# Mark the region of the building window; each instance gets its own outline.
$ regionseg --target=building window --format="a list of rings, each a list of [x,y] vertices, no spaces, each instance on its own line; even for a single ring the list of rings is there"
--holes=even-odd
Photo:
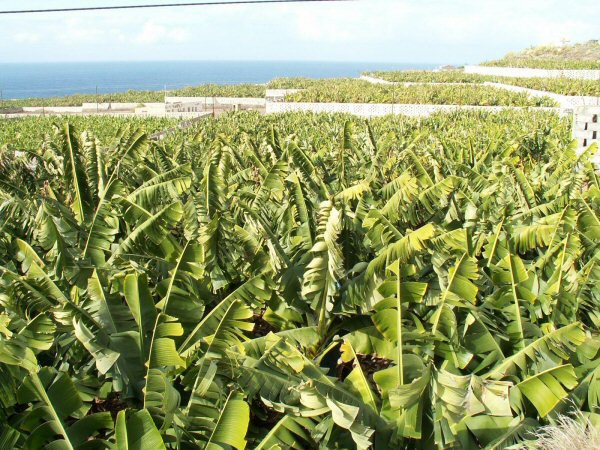
[[[587,147],[587,139],[584,139],[583,142],[583,147]]]
[[[597,131],[593,131],[592,138],[592,139],[596,140],[597,138]]]
[[[594,116],[593,114],[592,121],[594,123],[598,123],[598,116],[596,113]]]

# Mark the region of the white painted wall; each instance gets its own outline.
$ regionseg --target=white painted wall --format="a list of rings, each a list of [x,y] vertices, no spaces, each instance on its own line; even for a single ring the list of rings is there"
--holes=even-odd
[[[600,97],[586,96],[568,96],[545,91],[531,89],[507,84],[490,82],[484,82],[485,85],[491,86],[515,92],[521,92],[538,97],[549,97],[558,102],[563,110],[571,110],[575,107],[584,106],[593,106],[600,105]]]
[[[560,108],[529,108],[493,106],[439,105],[407,104],[368,104],[346,103],[312,103],[290,102],[267,102],[266,107],[266,113],[268,114],[292,111],[308,111],[320,113],[346,113],[368,118],[369,117],[378,117],[392,114],[395,115],[404,115],[418,117],[425,117],[437,112],[449,112],[459,110],[479,110],[484,111],[497,112],[508,109],[520,110],[518,109],[542,110],[560,112]]]
[[[74,107],[23,107],[22,110],[25,113],[34,113],[63,114],[76,114],[82,112],[82,106],[76,106]]]
[[[165,103],[169,104],[176,103],[204,104],[213,106],[213,102],[217,105],[232,105],[255,106],[265,106],[265,98],[248,98],[226,97],[166,97]]]
[[[424,85],[445,86],[452,85],[465,86],[480,86],[484,83],[480,83],[458,82],[393,82],[370,76],[362,75],[359,79],[375,84],[399,85],[400,86]]]
[[[266,98],[270,100],[282,100],[286,97],[285,96],[289,94],[293,94],[300,91],[302,89],[267,89],[266,92]]]
[[[379,78],[366,75],[361,75],[360,78],[362,80],[367,81],[374,84],[396,84],[396,83],[385,80]]]
[[[577,153],[581,153],[594,144],[600,145],[600,106],[581,106],[574,108],[573,124],[572,137],[578,141]],[[600,152],[597,152],[593,161],[600,166]]]
[[[108,111],[132,111],[136,109],[140,103],[83,103],[82,108],[83,112]]]

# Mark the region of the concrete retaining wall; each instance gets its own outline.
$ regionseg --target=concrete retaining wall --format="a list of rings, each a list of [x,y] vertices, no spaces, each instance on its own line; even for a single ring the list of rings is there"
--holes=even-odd
[[[600,97],[586,96],[568,96],[545,91],[531,89],[522,87],[500,83],[486,82],[485,85],[491,86],[515,92],[521,92],[538,97],[550,97],[559,103],[563,109],[572,109],[573,107],[584,106],[588,105],[593,106],[600,105]]]
[[[367,81],[374,84],[396,84],[396,83],[385,80],[379,78],[366,75],[361,75],[360,78],[362,80]]]
[[[265,107],[265,98],[247,98],[225,97],[166,97],[165,103],[169,104],[176,103],[185,103],[204,104],[213,106],[213,101],[215,105],[236,105]]]
[[[519,86],[495,82],[473,83],[416,83],[412,82],[400,83],[393,83],[373,77],[364,76],[360,78],[373,83],[379,83],[403,85],[407,86],[420,84],[435,85],[484,85],[519,93],[526,93],[535,97],[548,97],[553,99],[560,104],[563,114],[570,113],[574,107],[592,105],[600,105],[600,97],[588,96],[570,96],[544,91],[531,89]]]
[[[165,103],[166,112],[199,112],[208,111],[214,109],[240,110],[249,109],[261,109],[265,107],[265,98],[246,98],[224,97],[167,97]]]
[[[59,114],[77,114],[82,112],[82,107],[73,107],[23,107],[22,110],[23,113],[38,113]]]
[[[83,103],[82,108],[83,113],[84,112],[109,111],[132,111],[136,109],[141,103]]]
[[[475,66],[465,66],[464,73],[497,76],[511,77],[528,78],[559,78],[563,77],[577,79],[600,80],[600,70],[557,70],[541,69],[523,68],[503,67],[481,66],[473,65]]]
[[[165,114],[166,110],[164,103],[149,103],[142,106],[135,108],[135,113],[141,115],[158,115]]]
[[[573,124],[572,137],[578,141],[577,153],[580,154],[594,144],[600,145],[600,106],[582,106],[574,108]],[[594,161],[596,164],[600,164],[600,152],[596,152]]]
[[[302,89],[267,89],[266,92],[266,97],[267,101],[282,101],[284,100],[286,95],[295,93],[300,91]]]
[[[466,82],[393,82],[374,77],[362,75],[359,79],[375,84],[382,84],[403,86],[422,85],[446,86],[450,85],[461,86],[482,86],[484,83]]]
[[[437,105],[409,104],[367,104],[345,103],[312,103],[290,102],[266,102],[266,114],[294,111],[308,111],[320,113],[346,113],[368,118],[369,117],[378,117],[392,114],[395,115],[403,115],[417,117],[426,117],[437,112],[448,112],[460,110],[477,110],[493,112],[497,112],[508,109],[518,110],[522,109],[551,111],[556,112],[560,112],[560,108],[531,108],[491,106]]]

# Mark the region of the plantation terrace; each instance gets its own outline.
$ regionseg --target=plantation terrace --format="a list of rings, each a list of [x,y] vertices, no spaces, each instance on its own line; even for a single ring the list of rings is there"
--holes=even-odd
[[[591,444],[600,441],[600,177],[597,154],[600,84],[573,71],[599,70],[593,44],[573,49],[561,64],[548,48],[489,63],[482,70],[514,68],[541,70],[542,78],[469,73],[461,69],[429,71],[367,71],[359,78],[276,78],[267,84],[201,85],[167,92],[147,91],[2,101],[0,122],[0,447],[37,449],[302,449],[523,448],[558,441],[568,432]]]

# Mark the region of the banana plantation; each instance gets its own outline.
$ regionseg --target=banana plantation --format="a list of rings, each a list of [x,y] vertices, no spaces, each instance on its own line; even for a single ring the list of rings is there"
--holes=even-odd
[[[323,80],[313,80],[305,89],[286,95],[285,99],[292,102],[343,103],[389,103],[412,104],[457,105],[535,107],[556,107],[558,102],[548,97],[535,97],[523,92],[513,92],[481,84],[415,84],[407,86],[403,85],[375,84],[365,80],[347,79],[325,79]],[[300,78],[300,85],[306,83]]]
[[[496,114],[461,112],[421,119],[389,117],[366,121],[345,115],[235,113],[209,120],[155,143],[140,124],[117,118],[112,133],[96,133],[81,120],[56,119],[53,126],[36,127],[36,117],[22,122],[20,142],[2,141],[0,153],[0,449],[157,449],[438,449],[521,448],[533,439],[532,432],[574,412],[600,427],[600,174],[590,161],[595,145],[579,156],[570,140],[570,122],[551,113],[508,111]]]

